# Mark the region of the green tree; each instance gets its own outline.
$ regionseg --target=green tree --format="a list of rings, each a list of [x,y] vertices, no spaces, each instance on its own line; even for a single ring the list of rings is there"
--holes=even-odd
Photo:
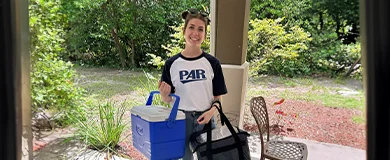
[[[64,38],[65,34],[64,29],[67,23],[67,16],[62,12],[60,0],[51,0],[47,1],[41,0],[31,0],[29,4],[30,36],[31,42],[31,93],[33,114],[43,109],[47,109],[54,112],[57,116],[53,116],[61,123],[65,122],[67,112],[80,104],[83,94],[83,90],[75,86],[74,82],[75,72],[71,63],[62,60],[57,56],[66,52],[65,47]]]
[[[81,61],[96,65],[106,65],[126,67],[133,67],[150,66],[146,63],[149,59],[145,54],[155,54],[160,56],[164,54],[166,50],[160,46],[170,40],[170,34],[174,33],[170,27],[178,24],[180,17],[180,13],[185,9],[194,7],[198,8],[203,5],[207,6],[209,2],[205,0],[190,1],[168,0],[112,0],[106,1],[92,0],[78,1],[76,5],[67,5],[75,16],[70,21],[70,35],[67,39],[71,55],[67,56],[77,61]]]
[[[314,5],[313,9],[318,9],[321,13],[321,15],[324,11],[326,13],[332,18],[335,23],[335,32],[337,33],[338,39],[342,40],[347,44],[351,43],[355,43],[357,38],[359,34],[359,1],[357,0],[346,0],[342,1],[332,0],[317,0],[313,2],[317,2],[318,5]]]

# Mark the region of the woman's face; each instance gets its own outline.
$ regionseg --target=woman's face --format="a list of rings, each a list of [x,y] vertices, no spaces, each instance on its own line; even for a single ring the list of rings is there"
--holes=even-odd
[[[186,45],[194,46],[198,46],[200,47],[205,37],[205,23],[201,20],[197,18],[192,18],[194,19],[189,20],[187,26],[184,31],[184,36],[186,43]]]

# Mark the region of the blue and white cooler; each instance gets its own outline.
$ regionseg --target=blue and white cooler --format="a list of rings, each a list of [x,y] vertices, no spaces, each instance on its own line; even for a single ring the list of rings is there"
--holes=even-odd
[[[176,94],[169,94],[176,99],[172,108],[173,109],[162,106],[152,106],[153,94],[159,94],[159,91],[152,91],[149,96],[146,106],[136,106],[131,109],[131,120],[132,130],[133,146],[146,157],[151,160],[163,160],[178,159],[184,157],[185,147],[185,114],[178,110],[180,99]]]

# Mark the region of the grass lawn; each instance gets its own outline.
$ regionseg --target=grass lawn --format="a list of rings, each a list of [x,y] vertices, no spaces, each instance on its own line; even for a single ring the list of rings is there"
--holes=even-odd
[[[340,107],[361,110],[364,114],[365,110],[364,94],[361,81],[349,79],[339,79],[302,77],[300,78],[286,78],[271,76],[265,76],[267,77],[249,78],[247,88],[246,101],[248,102],[250,98],[259,95],[266,97],[282,98],[286,99],[304,101],[323,105],[329,107]],[[79,67],[76,68],[79,75],[77,81],[80,86],[87,90],[88,94],[98,100],[122,100],[131,101],[130,105],[141,105],[145,103],[148,95],[151,90],[157,90],[157,83],[160,77],[160,71],[144,72],[142,70],[134,71],[127,70],[121,71],[113,69],[101,68],[85,68]],[[364,123],[366,119],[362,116],[353,117],[353,121],[357,123]]]

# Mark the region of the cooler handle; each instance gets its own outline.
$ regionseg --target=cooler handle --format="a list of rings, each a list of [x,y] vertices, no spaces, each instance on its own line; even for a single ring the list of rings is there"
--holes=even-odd
[[[179,103],[180,101],[180,97],[176,95],[171,93],[171,94],[168,95],[171,96],[175,97],[175,101],[172,108],[171,112],[168,119],[168,127],[172,127],[173,124],[176,118],[178,110]],[[153,95],[156,94],[160,94],[160,92],[158,91],[152,91],[149,96],[148,101],[147,99],[146,105],[151,105],[153,100]]]

